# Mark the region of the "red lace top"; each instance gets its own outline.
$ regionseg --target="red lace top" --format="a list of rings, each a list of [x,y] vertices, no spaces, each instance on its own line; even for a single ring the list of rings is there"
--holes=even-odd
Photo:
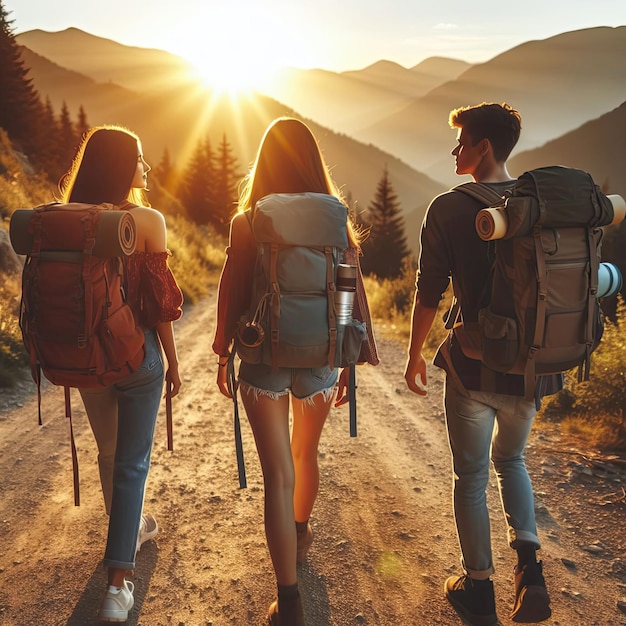
[[[171,253],[164,251],[162,252],[136,252],[126,258],[125,264],[127,288],[127,301],[132,310],[139,325],[144,328],[149,329],[153,328],[160,322],[174,321],[180,318],[182,314],[183,295],[166,261]]]

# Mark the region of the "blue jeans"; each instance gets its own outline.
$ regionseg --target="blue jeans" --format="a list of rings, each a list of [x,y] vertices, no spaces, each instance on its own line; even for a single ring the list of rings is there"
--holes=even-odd
[[[447,427],[454,472],[454,511],[464,570],[475,578],[488,578],[494,571],[491,547],[490,525],[486,497],[490,467],[490,456],[495,469],[501,501],[508,529],[508,540],[511,547],[516,548],[519,542],[528,542],[540,547],[536,526],[532,485],[525,463],[525,449],[536,411],[534,402],[521,397],[493,393],[470,391],[468,397],[459,392],[448,377],[444,390]]]
[[[125,569],[134,569],[136,545],[143,505],[145,485],[149,468],[155,425],[163,391],[164,369],[160,346],[156,333],[154,330],[145,332],[145,358],[138,369],[120,382],[102,389],[79,389],[98,448],[98,459],[102,489],[109,520],[108,536],[104,561],[104,566]]]

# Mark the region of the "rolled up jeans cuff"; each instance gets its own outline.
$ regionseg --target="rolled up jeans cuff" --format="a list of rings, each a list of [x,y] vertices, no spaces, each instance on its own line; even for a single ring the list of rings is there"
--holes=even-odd
[[[517,530],[513,528],[508,528],[508,534],[509,546],[514,549],[518,548],[520,544],[525,543],[534,545],[536,549],[540,549],[541,545],[539,539],[535,533],[524,530]]]

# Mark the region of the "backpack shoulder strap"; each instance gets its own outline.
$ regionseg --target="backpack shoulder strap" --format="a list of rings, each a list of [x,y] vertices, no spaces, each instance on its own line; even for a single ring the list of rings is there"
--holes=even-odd
[[[477,182],[469,182],[458,185],[452,189],[465,194],[477,200],[487,207],[497,203],[502,199],[502,195],[497,192],[488,185]]]

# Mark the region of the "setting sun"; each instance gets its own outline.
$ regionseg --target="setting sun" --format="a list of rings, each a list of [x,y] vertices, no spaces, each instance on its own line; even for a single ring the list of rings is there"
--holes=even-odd
[[[305,39],[296,37],[294,30],[282,20],[280,15],[267,8],[258,7],[253,4],[230,4],[226,6],[203,8],[191,23],[186,24],[184,30],[176,33],[176,51],[193,65],[202,81],[215,91],[235,94],[257,89],[282,66],[306,63]]]
[[[264,63],[258,59],[239,58],[235,56],[225,56],[222,59],[204,62],[197,58],[192,61],[196,72],[201,81],[217,93],[226,93],[233,95],[249,92],[259,88],[275,68],[268,63]]]

